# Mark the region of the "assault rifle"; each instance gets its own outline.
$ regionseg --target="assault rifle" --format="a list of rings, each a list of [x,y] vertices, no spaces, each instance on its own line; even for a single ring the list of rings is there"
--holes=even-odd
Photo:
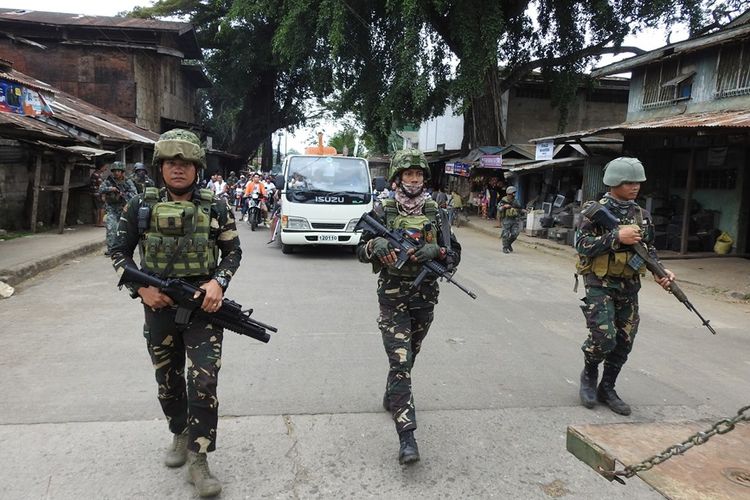
[[[275,327],[250,319],[253,309],[243,310],[241,305],[231,300],[224,298],[220,309],[214,313],[208,313],[200,309],[203,301],[204,290],[186,281],[176,278],[163,279],[131,267],[125,267],[118,286],[131,282],[155,287],[168,296],[175,302],[177,308],[175,321],[177,325],[187,325],[193,317],[202,319],[216,326],[248,336],[265,343],[270,340],[270,335],[266,330],[277,332]],[[201,295],[197,298],[193,298],[197,292]]]
[[[397,269],[401,269],[411,257],[410,250],[417,250],[421,245],[401,231],[390,231],[373,217],[369,214],[365,212],[355,227],[355,231],[368,231],[376,236],[385,238],[396,251],[397,257],[397,261],[392,265]],[[456,286],[472,298],[476,300],[476,294],[453,279],[455,273],[455,269],[449,260],[448,264],[452,267],[449,268],[434,260],[430,260],[421,264],[422,268],[420,272],[412,284],[412,288],[417,288],[428,274],[434,274],[439,278],[444,279]]]
[[[632,269],[636,270],[641,267],[644,263],[649,271],[659,278],[667,276],[666,270],[663,265],[649,254],[647,248],[641,243],[637,243],[629,247],[635,252],[636,256],[628,264]],[[604,206],[598,203],[593,203],[581,212],[583,215],[593,222],[600,225],[610,231],[616,229],[619,225],[619,220]],[[668,287],[668,291],[672,294],[692,312],[696,314],[702,322],[703,326],[707,327],[711,333],[715,335],[717,333],[714,328],[710,325],[710,321],[704,318],[696,309],[676,282],[672,282]]]

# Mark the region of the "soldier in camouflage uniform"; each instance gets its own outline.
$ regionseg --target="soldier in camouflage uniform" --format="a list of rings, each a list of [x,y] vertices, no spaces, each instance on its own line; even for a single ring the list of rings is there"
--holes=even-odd
[[[379,273],[377,292],[380,310],[378,323],[390,367],[383,402],[384,409],[391,412],[400,440],[399,459],[400,464],[416,462],[420,459],[414,431],[417,427],[411,380],[411,372],[417,354],[433,320],[433,310],[438,301],[439,286],[434,277],[425,279],[416,290],[411,287],[421,268],[420,263],[432,259],[445,260],[446,250],[438,244],[441,229],[451,231],[440,227],[437,204],[429,198],[425,190],[425,181],[429,180],[430,172],[424,155],[416,149],[397,151],[391,162],[390,179],[396,183],[395,198],[385,199],[372,214],[391,230],[401,230],[422,244],[411,256],[411,260],[400,269],[393,267],[397,257],[395,252],[386,239],[365,232],[357,249],[359,261],[372,264],[374,273]],[[456,261],[460,260],[460,246],[452,234],[452,248],[457,254]]]
[[[134,165],[133,174],[131,180],[136,187],[138,193],[140,194],[144,193],[146,187],[155,187],[156,185],[154,181],[149,177],[148,172],[146,167],[143,163],[139,162]]]
[[[150,187],[129,202],[121,219],[112,253],[113,265],[120,274],[125,266],[135,266],[133,255],[135,248],[139,247],[143,269],[165,278],[178,276],[206,290],[201,309],[211,314],[220,308],[224,292],[240,264],[241,250],[234,217],[226,202],[215,198],[209,190],[199,189],[197,184],[201,169],[205,168],[205,153],[198,138],[191,132],[177,129],[164,133],[156,143],[153,163],[160,171],[166,187],[160,190]],[[127,283],[132,298],[140,298],[145,310],[144,334],[158,385],[158,397],[174,438],[165,458],[167,467],[179,467],[189,460],[188,480],[195,485],[200,496],[215,496],[221,491],[221,484],[209,471],[206,453],[215,450],[218,415],[217,378],[221,363],[223,330],[202,320],[194,320],[185,327],[177,327],[172,300],[156,288]]]
[[[129,179],[125,179],[125,165],[119,161],[114,161],[110,167],[111,175],[104,180],[99,188],[99,193],[103,196],[105,204],[105,219],[106,231],[107,255],[111,255],[111,248],[114,242],[119,221],[124,208],[127,202],[137,194],[136,186]]]
[[[517,238],[520,233],[521,228],[519,220],[522,214],[521,205],[515,197],[516,189],[514,186],[509,186],[506,190],[506,194],[497,205],[498,209],[498,215],[501,221],[502,230],[501,234],[502,244],[502,251],[507,254],[513,252],[512,244]]]
[[[631,407],[619,397],[615,390],[615,382],[631,351],[639,325],[638,292],[641,286],[640,276],[645,274],[645,264],[635,257],[631,245],[646,245],[650,254],[656,258],[653,242],[654,233],[650,215],[635,203],[641,184],[646,180],[644,168],[638,159],[623,157],[611,161],[605,167],[604,182],[610,189],[598,203],[607,208],[621,223],[616,230],[608,231],[584,216],[576,234],[576,249],[578,253],[577,271],[582,277],[586,291],[582,308],[590,334],[582,347],[586,366],[581,374],[579,395],[583,405],[591,409],[598,401],[607,405],[612,411],[624,415],[631,414]],[[662,287],[668,288],[675,275],[667,270],[668,277],[656,280]],[[604,367],[601,383],[597,387],[599,366],[603,361]],[[594,202],[587,202],[584,209]]]

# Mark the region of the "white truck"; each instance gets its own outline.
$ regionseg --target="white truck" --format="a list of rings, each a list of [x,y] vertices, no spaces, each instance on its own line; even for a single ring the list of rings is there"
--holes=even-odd
[[[350,246],[353,252],[361,236],[353,230],[361,215],[373,209],[373,193],[368,162],[363,158],[331,155],[291,155],[284,160],[283,185],[280,195],[281,209],[281,226],[280,235],[282,252],[288,254],[293,252],[295,246],[312,245],[327,245]]]

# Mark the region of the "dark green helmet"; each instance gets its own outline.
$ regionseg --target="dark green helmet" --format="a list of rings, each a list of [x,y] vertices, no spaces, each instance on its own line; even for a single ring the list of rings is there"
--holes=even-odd
[[[197,135],[190,131],[182,129],[175,129],[162,133],[155,145],[153,160],[153,164],[160,167],[163,161],[167,159],[179,159],[194,162],[199,170],[206,167],[205,152]]]
[[[117,171],[115,170],[125,171],[125,165],[123,162],[119,161],[114,161],[110,166],[110,171]]]
[[[637,158],[625,157],[619,157],[607,163],[604,168],[604,172],[603,183],[609,187],[615,187],[627,182],[646,182],[645,171],[643,165]]]
[[[134,170],[135,172],[140,171],[147,171],[147,169],[143,163],[139,162],[136,162],[134,166]]]
[[[417,149],[412,149],[398,150],[392,158],[389,171],[389,178],[391,182],[397,179],[403,171],[412,168],[421,168],[424,173],[425,182],[430,179],[430,170],[425,155]]]

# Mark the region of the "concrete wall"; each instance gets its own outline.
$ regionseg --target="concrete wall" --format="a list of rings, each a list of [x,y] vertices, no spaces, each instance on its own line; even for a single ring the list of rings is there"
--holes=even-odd
[[[539,97],[526,97],[518,95],[517,89],[514,89],[515,95],[511,94],[508,104],[507,135],[509,144],[527,143],[530,139],[552,135],[563,132],[588,129],[624,122],[627,114],[627,103],[623,102],[596,102],[587,100],[587,93],[583,90],[578,93],[574,102],[570,103],[567,125],[560,131],[559,126],[560,110],[552,106],[548,94],[540,89]]]
[[[426,152],[437,151],[437,144],[445,144],[445,150],[460,150],[463,137],[464,120],[462,115],[456,115],[452,108],[448,107],[442,116],[425,121],[420,124],[419,131],[419,147],[421,151]]]

